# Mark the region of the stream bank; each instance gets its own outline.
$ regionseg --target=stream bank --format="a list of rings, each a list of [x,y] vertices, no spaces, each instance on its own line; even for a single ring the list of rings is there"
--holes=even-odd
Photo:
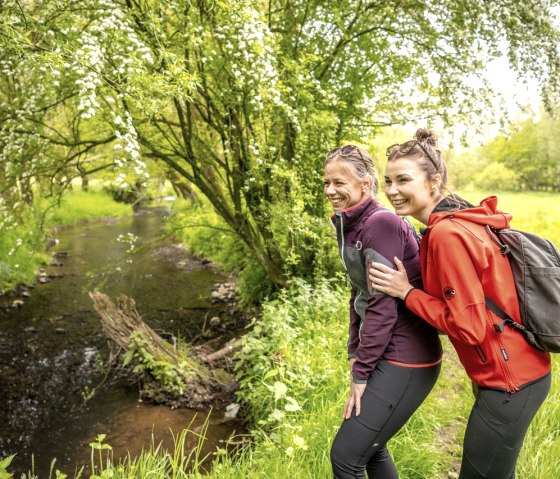
[[[54,261],[43,273],[50,279],[33,287],[25,297],[8,299],[22,301],[17,307],[0,309],[0,407],[4,414],[0,427],[0,457],[17,453],[10,470],[18,475],[30,471],[33,456],[38,477],[48,477],[51,460],[57,458],[56,467],[71,475],[77,464],[89,464],[90,444],[99,433],[107,434],[106,442],[113,447],[115,458],[126,456],[127,450],[133,456],[150,446],[153,432],[156,443],[162,440],[168,448],[173,436],[186,427],[199,431],[206,419],[206,412],[167,408],[139,401],[137,388],[127,382],[125,373],[113,375],[104,381],[109,348],[87,293],[96,288],[113,297],[123,293],[135,299],[138,310],[149,325],[163,336],[177,337],[196,345],[213,340],[216,348],[233,338],[246,323],[227,284],[229,279],[206,261],[192,258],[185,249],[169,239],[161,240],[163,219],[167,212],[164,208],[138,210],[133,217],[122,221],[88,224],[64,229],[59,232],[59,242],[53,247]],[[204,450],[209,452],[223,446],[229,437],[244,430],[240,419],[223,421],[225,409],[234,398],[229,393],[211,412]],[[127,255],[133,245],[135,253]]]

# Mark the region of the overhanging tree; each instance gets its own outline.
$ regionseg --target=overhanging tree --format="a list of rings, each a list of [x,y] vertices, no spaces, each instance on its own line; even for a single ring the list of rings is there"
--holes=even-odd
[[[290,274],[310,277],[321,262],[319,242],[326,221],[321,178],[323,154],[344,139],[359,138],[384,125],[422,119],[422,124],[437,116],[447,121],[462,121],[483,115],[489,93],[483,82],[473,82],[487,60],[505,52],[516,69],[541,77],[545,99],[552,104],[558,89],[558,34],[550,20],[551,1],[367,1],[286,1],[89,0],[56,2],[38,1],[25,5],[8,1],[4,11],[3,44],[22,53],[22,62],[5,67],[4,76],[28,79],[18,95],[30,94],[40,81],[41,96],[17,114],[5,142],[32,136],[84,159],[99,144],[114,144],[112,163],[123,184],[145,173],[145,161],[159,161],[198,188],[245,244],[276,285],[282,286]]]

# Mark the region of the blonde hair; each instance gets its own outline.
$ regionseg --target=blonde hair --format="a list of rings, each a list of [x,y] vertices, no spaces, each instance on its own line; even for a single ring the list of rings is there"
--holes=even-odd
[[[334,161],[340,161],[348,164],[357,178],[361,179],[370,178],[371,180],[371,186],[370,191],[373,197],[377,194],[379,182],[375,170],[373,161],[370,155],[365,150],[353,145],[345,145],[345,146],[333,149],[326,156],[323,167]]]

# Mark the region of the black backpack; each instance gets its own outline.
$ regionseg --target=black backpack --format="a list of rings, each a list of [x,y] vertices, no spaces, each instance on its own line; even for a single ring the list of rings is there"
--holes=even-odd
[[[513,328],[523,333],[530,344],[541,350],[552,352],[560,352],[560,253],[552,242],[537,235],[509,228],[501,229],[496,229],[486,226],[487,231],[492,241],[500,247],[502,255],[507,256],[510,262],[518,297],[521,316],[521,324],[516,322],[490,298],[485,297],[486,306],[504,321],[495,327],[497,331],[503,332],[505,325]]]

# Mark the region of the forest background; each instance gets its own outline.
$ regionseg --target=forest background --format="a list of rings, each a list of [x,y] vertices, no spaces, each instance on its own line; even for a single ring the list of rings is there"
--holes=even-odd
[[[448,160],[452,187],[477,202],[480,195],[500,191],[525,192],[524,200],[509,204],[557,203],[560,186],[559,120],[560,66],[557,2],[547,0],[482,2],[477,0],[353,1],[135,0],[7,1],[2,3],[0,25],[0,290],[6,291],[22,283],[31,282],[38,267],[45,261],[45,241],[58,218],[53,214],[71,190],[108,191],[116,199],[133,201],[171,193],[179,198],[168,227],[195,252],[210,257],[236,275],[245,304],[259,304],[265,312],[282,297],[296,304],[311,289],[342,287],[341,271],[328,219],[331,210],[322,192],[322,165],[325,152],[342,143],[357,143],[372,152],[382,178],[386,146],[409,139],[417,126],[429,126],[441,133],[443,154]],[[507,100],[494,91],[483,69],[492,59],[505,57],[519,76],[537,80],[542,100],[541,115],[507,118]],[[259,359],[269,365],[270,378],[287,372],[272,360],[277,342],[271,338]],[[471,139],[494,123],[501,123],[501,134],[475,147]],[[266,312],[256,328],[258,337],[277,337],[266,325]],[[287,393],[271,388],[275,405]],[[278,417],[262,427],[278,428]],[[254,406],[255,418],[269,416]],[[548,232],[551,224],[544,216],[543,231]],[[257,377],[258,366],[244,380]],[[336,327],[328,321],[321,329]]]

